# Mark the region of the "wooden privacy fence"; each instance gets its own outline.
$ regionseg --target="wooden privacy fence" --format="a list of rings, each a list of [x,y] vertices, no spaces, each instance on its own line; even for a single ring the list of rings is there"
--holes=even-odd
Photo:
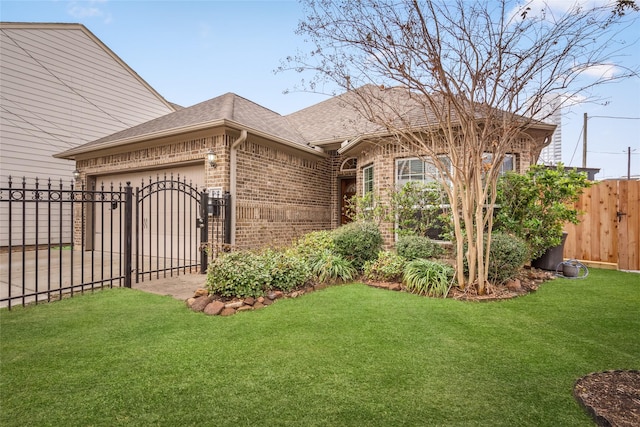
[[[581,211],[585,213],[579,217],[581,221],[579,225],[568,224],[564,227],[568,234],[564,249],[564,257],[599,263],[604,267],[609,267],[624,270],[640,270],[640,181],[616,180],[609,180],[596,183],[582,194],[575,206]]]

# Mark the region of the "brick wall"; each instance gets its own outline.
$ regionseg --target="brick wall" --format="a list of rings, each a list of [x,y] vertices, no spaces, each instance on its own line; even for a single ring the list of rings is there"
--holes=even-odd
[[[330,229],[332,225],[332,171],[330,158],[319,158],[309,159],[255,142],[250,135],[247,141],[238,146],[237,159],[236,243],[237,248],[255,248],[267,245],[282,246],[287,245],[302,234],[315,230]]]

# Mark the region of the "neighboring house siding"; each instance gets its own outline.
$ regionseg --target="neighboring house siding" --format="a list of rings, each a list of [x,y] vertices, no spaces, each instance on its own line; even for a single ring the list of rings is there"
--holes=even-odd
[[[240,145],[238,149],[237,172],[237,195],[236,246],[240,248],[256,248],[266,246],[282,246],[290,244],[294,239],[308,232],[332,228],[331,185],[331,159],[308,159],[273,148],[257,144],[249,137],[248,141]]]
[[[165,102],[152,92],[129,70],[79,28],[71,29],[31,29],[2,27],[0,42],[3,57],[0,72],[2,100],[2,178],[9,175],[30,177],[41,176],[69,179],[74,167],[72,162],[51,158],[53,154],[169,113],[173,111]]]
[[[71,182],[75,165],[71,161],[52,158],[55,154],[172,112],[175,110],[85,28],[75,24],[15,24],[1,23],[0,28],[0,48],[2,55],[0,66],[0,184],[4,188],[10,175],[16,185],[26,176],[30,187],[39,176],[41,187],[50,177],[57,185],[62,179],[66,186]],[[0,235],[0,246],[7,246],[8,236],[4,226]],[[26,243],[31,245],[35,231],[28,229]],[[6,217],[4,205],[0,215]]]

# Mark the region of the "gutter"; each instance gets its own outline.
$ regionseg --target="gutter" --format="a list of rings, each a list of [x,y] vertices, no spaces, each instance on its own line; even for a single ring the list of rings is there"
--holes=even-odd
[[[246,141],[248,135],[246,130],[242,128],[240,137],[234,141],[230,148],[230,187],[231,209],[231,217],[230,224],[231,228],[230,239],[230,243],[232,247],[235,245],[236,237],[236,207],[237,185],[237,149],[239,145]]]

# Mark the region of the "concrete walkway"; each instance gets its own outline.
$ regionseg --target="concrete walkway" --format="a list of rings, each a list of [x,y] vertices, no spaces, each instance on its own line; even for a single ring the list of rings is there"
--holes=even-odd
[[[185,300],[193,296],[196,289],[205,287],[206,281],[206,275],[198,274],[186,274],[172,277],[148,280],[137,283],[132,283],[132,288],[146,292],[162,295],[170,296],[179,300]]]
[[[108,279],[120,275],[120,258],[118,254],[106,254],[74,251],[66,250],[38,251],[0,253],[0,308],[9,306],[7,299],[11,299],[11,306],[38,301],[46,301],[51,297],[46,293],[50,291],[53,297],[57,297],[57,291],[66,294],[71,286],[76,286],[73,292],[79,292],[82,283],[90,283],[95,280],[96,287],[109,286],[119,287],[123,285],[123,278]],[[192,296],[195,290],[205,286],[206,275],[196,274],[179,274],[175,270],[172,277],[156,279],[154,274],[151,280],[147,275],[144,281],[135,284],[135,275],[133,279],[132,288],[161,295],[167,295],[182,301]],[[85,285],[84,291],[91,289],[91,285]],[[104,286],[99,282],[104,278]]]

